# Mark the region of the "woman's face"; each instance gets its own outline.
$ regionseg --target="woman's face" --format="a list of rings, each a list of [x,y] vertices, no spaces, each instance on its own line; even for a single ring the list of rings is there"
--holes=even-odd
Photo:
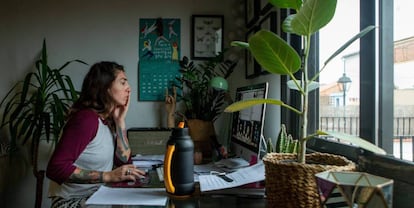
[[[115,102],[116,105],[126,105],[128,102],[130,96],[130,92],[131,90],[126,76],[124,71],[118,70],[116,73],[116,77],[111,86],[109,90],[112,97]]]

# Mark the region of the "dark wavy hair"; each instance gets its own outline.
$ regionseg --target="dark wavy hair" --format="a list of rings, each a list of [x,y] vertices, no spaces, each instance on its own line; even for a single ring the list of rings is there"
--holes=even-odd
[[[124,67],[115,62],[103,61],[93,64],[89,71],[86,75],[83,81],[82,87],[79,99],[73,104],[71,111],[69,115],[82,109],[94,109],[97,113],[105,115],[109,115],[111,109],[113,105],[113,100],[109,93],[108,89],[110,88],[112,83],[116,78],[117,73],[120,71],[124,71]]]

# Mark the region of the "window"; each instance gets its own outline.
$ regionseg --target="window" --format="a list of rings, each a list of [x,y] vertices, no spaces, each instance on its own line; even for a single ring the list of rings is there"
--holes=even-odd
[[[319,128],[325,130],[338,130],[371,139],[397,158],[406,160],[413,161],[414,117],[414,69],[414,28],[409,26],[411,21],[414,17],[412,10],[414,4],[413,0],[403,0],[387,1],[375,0],[367,1],[351,0],[343,1],[339,0],[334,20],[319,32],[319,63],[323,63],[329,55],[333,53],[338,47],[360,31],[360,22],[372,22],[372,16],[376,25],[383,25],[381,29],[376,29],[376,34],[372,39],[373,44],[356,42],[335,58],[321,74],[320,79],[321,86],[319,93]],[[383,28],[393,26],[393,43],[389,48],[384,40],[392,35]],[[387,105],[389,99],[393,99],[393,105]],[[393,15],[394,22],[389,22],[391,18],[386,15]],[[394,47],[393,53],[387,50]],[[379,8],[374,12],[371,8]],[[381,6],[371,6],[376,3]],[[393,63],[386,63],[389,59]],[[361,77],[364,83],[359,82]],[[372,74],[369,69],[376,72]],[[393,112],[389,117],[388,112]],[[392,7],[395,11],[389,11]],[[374,60],[370,60],[372,54]],[[348,82],[343,82],[344,78]]]
[[[332,130],[355,134],[355,131],[351,131],[351,126],[356,126],[359,115],[359,41],[357,41],[349,47],[329,63],[320,76],[320,82],[321,86],[319,92],[320,96],[319,103],[319,128],[325,130]],[[353,36],[359,32],[359,0],[349,0],[345,1],[338,1],[335,15],[331,22],[319,32],[319,62],[321,66],[324,61],[342,45]],[[335,102],[322,102],[328,99],[335,99]]]

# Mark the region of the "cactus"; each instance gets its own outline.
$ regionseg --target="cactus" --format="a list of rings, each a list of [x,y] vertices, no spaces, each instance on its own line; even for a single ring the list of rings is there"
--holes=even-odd
[[[286,131],[286,127],[283,123],[281,126],[281,129],[279,133],[276,148],[276,152],[283,153],[298,153],[298,140],[293,139],[291,135],[290,134],[288,135]]]
[[[274,152],[275,150],[275,148],[271,140],[271,138],[268,138],[266,141],[266,149],[267,147],[266,152],[269,153]]]

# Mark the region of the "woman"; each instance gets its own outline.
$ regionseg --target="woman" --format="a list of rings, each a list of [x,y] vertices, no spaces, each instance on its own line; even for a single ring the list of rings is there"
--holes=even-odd
[[[46,172],[47,177],[51,179],[49,190],[49,195],[52,199],[52,207],[83,207],[87,198],[98,189],[102,183],[126,181],[134,181],[143,176],[145,172],[136,168],[131,162],[131,152],[126,134],[125,116],[128,110],[131,90],[126,77],[123,67],[113,62],[101,62],[93,65],[84,79],[79,99],[73,104],[59,142],[48,164]]]

